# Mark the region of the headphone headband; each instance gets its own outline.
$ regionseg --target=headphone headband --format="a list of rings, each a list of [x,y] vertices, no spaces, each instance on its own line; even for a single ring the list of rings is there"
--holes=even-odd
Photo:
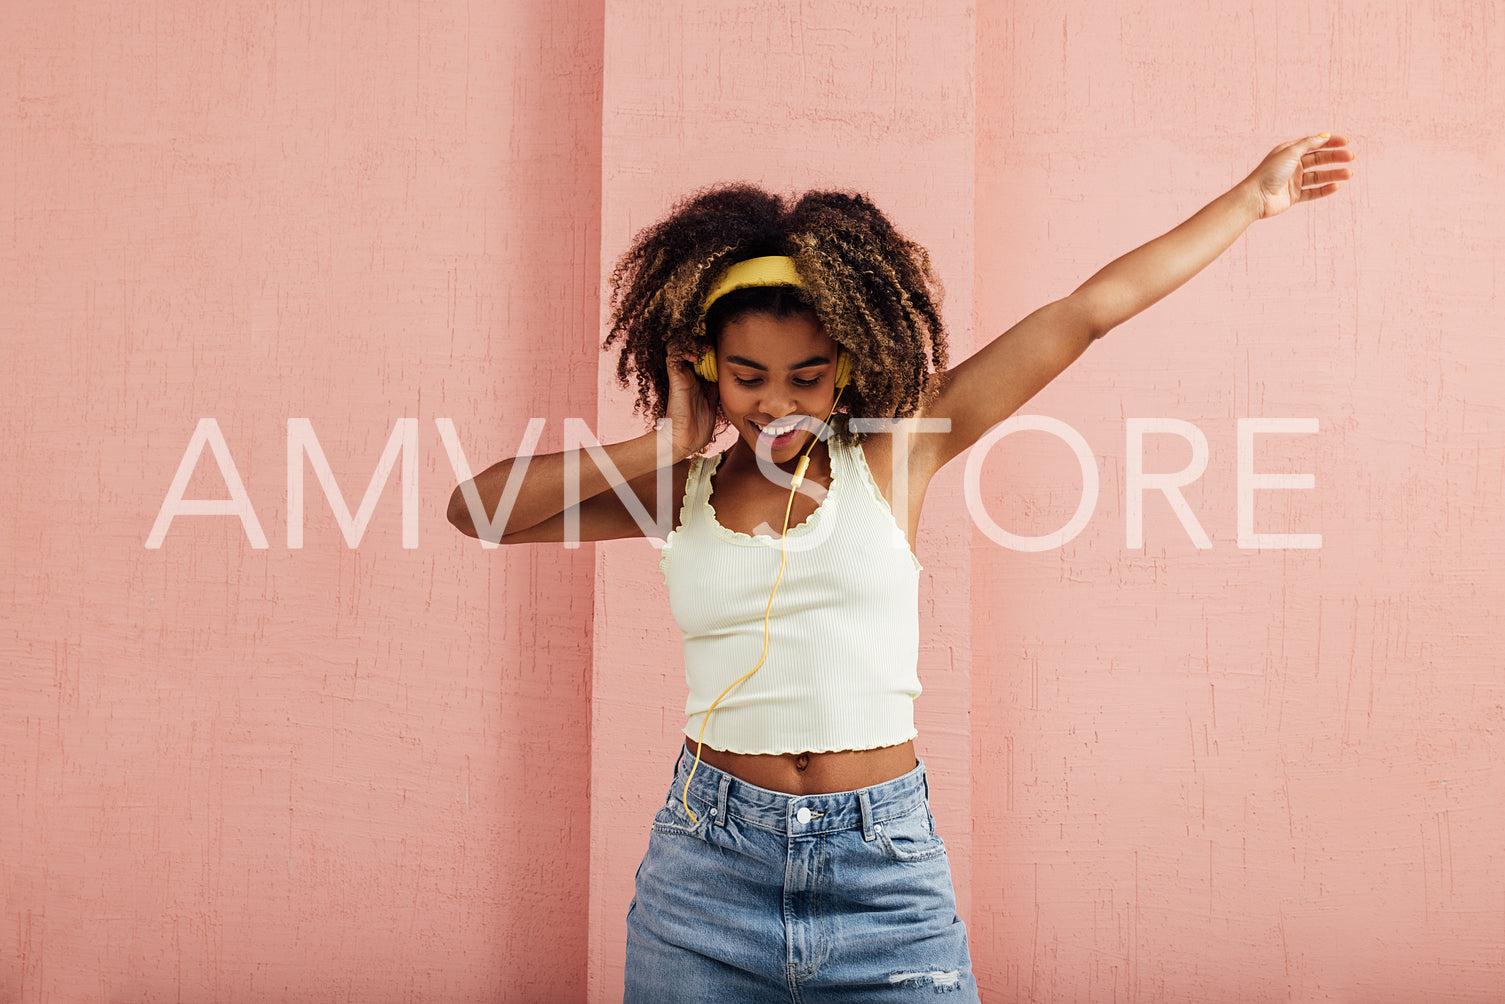
[[[751,287],[774,286],[789,286],[804,288],[804,283],[792,258],[785,256],[764,256],[737,262],[729,267],[707,297],[702,308],[702,314],[708,311],[714,302],[722,296],[737,289]]]
[[[763,256],[738,262],[730,266],[705,299],[701,309],[698,330],[699,337],[706,338],[705,317],[712,305],[723,296],[741,288],[789,286],[802,289],[805,285],[792,258],[785,256]]]

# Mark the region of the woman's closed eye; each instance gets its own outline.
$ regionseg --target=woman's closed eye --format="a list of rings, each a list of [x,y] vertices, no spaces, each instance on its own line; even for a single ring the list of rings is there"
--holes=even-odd
[[[806,388],[817,386],[820,382],[820,378],[792,378],[792,382],[795,386]],[[734,381],[738,386],[747,387],[753,387],[762,384],[762,378],[750,378],[734,377]]]

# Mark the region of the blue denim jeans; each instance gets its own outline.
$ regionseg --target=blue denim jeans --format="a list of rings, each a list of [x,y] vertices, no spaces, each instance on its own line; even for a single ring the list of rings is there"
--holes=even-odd
[[[705,1002],[826,1004],[830,1002],[942,1001],[952,1004],[978,1000],[964,926],[957,915],[945,845],[934,829],[923,762],[901,778],[852,792],[797,796],[757,787],[701,762],[687,796],[698,823],[686,815],[680,796],[694,756],[682,749],[665,803],[656,816],[627,917],[626,1004]]]

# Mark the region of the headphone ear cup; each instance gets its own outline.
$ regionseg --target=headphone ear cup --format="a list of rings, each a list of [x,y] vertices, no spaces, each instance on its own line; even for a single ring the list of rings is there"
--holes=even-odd
[[[702,379],[712,383],[718,382],[718,373],[715,350],[706,350],[694,365],[694,372]]]
[[[843,389],[851,382],[852,372],[851,354],[844,349],[839,349],[834,382],[836,388]]]

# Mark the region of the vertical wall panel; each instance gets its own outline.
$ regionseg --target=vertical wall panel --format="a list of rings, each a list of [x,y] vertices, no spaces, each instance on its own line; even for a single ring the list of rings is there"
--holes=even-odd
[[[979,537],[973,559],[974,620],[977,808],[974,900],[978,926],[992,934],[978,961],[984,983],[999,1000],[1497,1000],[1505,990],[1505,866],[1497,836],[1505,825],[1505,673],[1493,615],[1502,598],[1500,509],[1505,428],[1494,390],[1501,374],[1502,150],[1501,24],[1495,8],[1260,4],[1244,9],[989,3],[980,13],[978,97],[978,306],[980,335],[1069,290],[1107,260],[1174,224],[1244,175],[1275,142],[1328,128],[1354,137],[1360,175],[1340,196],[1259,225],[1185,290],[1116,331],[1026,409],[1068,421],[1095,449],[1103,491],[1087,531],[1065,547],[1032,556],[1008,552]],[[1169,416],[1201,428],[1211,447],[1207,472],[1185,492],[1214,546],[1198,552],[1159,492],[1146,494],[1144,548],[1125,543],[1126,421]],[[1058,441],[1014,436],[987,459],[988,498],[1016,532],[1046,532],[1066,522],[1081,496],[1075,460]],[[1237,547],[1237,422],[1282,415],[1316,419],[1316,434],[1260,437],[1256,470],[1313,474],[1313,490],[1257,492],[1253,513],[1260,532],[1321,533],[1320,550],[1246,551]],[[1160,435],[1147,440],[1145,470],[1175,472],[1191,457],[1184,441]]]
[[[974,20],[965,4],[916,5],[858,2],[803,6],[766,2],[723,8],[671,2],[649,5],[608,4],[603,99],[603,272],[633,235],[693,189],[720,181],[749,180],[790,195],[816,187],[867,191],[910,236],[929,247],[948,292],[946,315],[959,353],[968,351],[971,290],[971,44]],[[683,718],[685,692],[681,655],[653,549],[644,541],[599,546],[593,779],[592,1000],[620,997],[625,914],[650,823],[668,785]],[[953,850],[959,893],[966,902],[969,830],[968,719],[970,652],[967,644],[968,586],[966,538],[953,480],[935,490],[919,547],[926,566],[918,746],[933,770],[938,822]],[[630,416],[630,398],[611,383],[611,361],[602,360],[601,438],[640,435],[643,424]]]
[[[599,272],[599,4],[85,4],[8,4],[0,81],[0,296],[4,601],[0,735],[0,997],[9,1000],[433,1000],[584,992],[591,560],[559,551],[484,552],[443,517],[454,478],[435,420],[446,417],[475,465],[514,450],[530,415],[593,411],[595,352]],[[353,512],[398,421],[417,420],[417,548],[404,549],[395,472],[356,547],[347,546],[307,461],[304,546],[288,547],[288,419],[307,418]],[[270,545],[258,550],[232,517],[180,516],[158,550],[144,544],[199,418],[215,418]],[[187,496],[225,499],[227,486],[205,450]]]

